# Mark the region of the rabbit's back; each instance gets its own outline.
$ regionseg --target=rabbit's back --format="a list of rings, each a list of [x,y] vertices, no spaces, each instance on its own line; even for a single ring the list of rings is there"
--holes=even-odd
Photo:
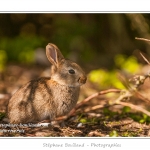
[[[20,123],[36,121],[40,121],[46,119],[48,119],[53,120],[55,117],[67,114],[75,105],[77,101],[79,94],[80,87],[70,87],[58,84],[58,83],[54,81],[49,78],[39,78],[41,79],[33,80],[31,81],[24,86],[14,94],[10,100],[8,107],[8,116],[10,120],[11,123]]]

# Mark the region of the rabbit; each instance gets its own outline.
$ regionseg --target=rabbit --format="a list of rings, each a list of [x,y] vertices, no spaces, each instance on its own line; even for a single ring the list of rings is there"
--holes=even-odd
[[[8,116],[9,122],[14,124],[25,123],[29,123],[38,121],[42,121],[46,119],[48,119],[51,121],[55,120],[55,118],[61,116],[65,115],[70,112],[72,108],[76,105],[79,95],[80,90],[80,86],[86,83],[87,78],[85,73],[79,65],[72,61],[64,58],[64,57],[56,45],[49,43],[46,47],[46,55],[48,59],[51,63],[52,64],[51,69],[51,76],[49,77],[42,77],[38,79],[32,80],[19,89],[11,98],[9,101],[8,108]]]

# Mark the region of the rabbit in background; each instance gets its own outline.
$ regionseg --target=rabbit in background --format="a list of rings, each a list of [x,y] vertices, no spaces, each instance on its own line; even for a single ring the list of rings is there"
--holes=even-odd
[[[87,78],[84,71],[83,71],[79,65],[74,62],[71,61],[64,58],[64,57],[56,45],[49,43],[46,47],[46,55],[48,59],[52,64],[51,71],[51,77],[42,77],[38,79],[34,80],[31,81],[26,84],[15,93],[10,100],[8,106],[8,114],[9,122],[12,123],[18,124],[19,123],[26,123],[45,120],[46,119],[50,119],[48,120],[52,121],[57,117],[64,115],[70,112],[71,109],[76,105],[79,95],[80,90],[80,86],[86,83]]]

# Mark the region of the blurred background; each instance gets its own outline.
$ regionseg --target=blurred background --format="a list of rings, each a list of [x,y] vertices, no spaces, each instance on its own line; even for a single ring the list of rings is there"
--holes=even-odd
[[[10,81],[21,72],[17,66],[21,66],[20,69],[24,66],[33,69],[29,72],[35,74],[34,68],[47,68],[50,64],[45,56],[45,46],[50,42],[56,44],[62,52],[66,58],[73,60],[80,64],[82,66],[89,76],[89,80],[96,83],[99,82],[101,87],[113,86],[121,89],[121,83],[117,82],[116,69],[126,70],[131,73],[133,73],[139,69],[142,62],[137,50],[143,52],[148,56],[150,56],[150,43],[143,41],[136,40],[135,37],[141,37],[150,39],[150,14],[141,14],[139,13],[135,14],[131,13],[123,14],[74,14],[75,13],[67,14],[55,14],[51,13],[35,14],[24,13],[20,14],[14,13],[12,14],[0,14],[0,64],[1,80],[6,80],[4,74],[8,74],[11,76]],[[25,76],[27,75],[23,74],[21,75]]]

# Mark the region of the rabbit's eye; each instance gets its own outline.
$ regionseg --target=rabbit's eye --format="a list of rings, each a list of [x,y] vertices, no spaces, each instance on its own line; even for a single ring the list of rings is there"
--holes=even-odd
[[[75,74],[75,71],[72,69],[70,69],[69,72],[71,74]]]

